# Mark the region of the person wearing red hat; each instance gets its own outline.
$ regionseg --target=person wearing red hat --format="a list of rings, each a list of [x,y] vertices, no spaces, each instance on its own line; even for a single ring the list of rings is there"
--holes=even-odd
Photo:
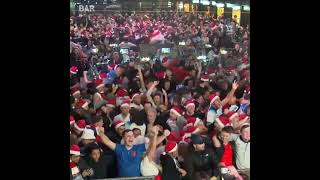
[[[72,145],[70,148],[70,179],[73,179],[79,176],[81,176],[80,173],[80,171],[77,165],[79,163],[80,159],[80,147],[77,145]]]
[[[130,105],[130,108],[133,108],[139,111],[143,109],[143,107],[141,103],[141,94],[139,93],[134,93],[132,96],[131,101],[132,101]]]
[[[183,169],[181,167],[179,163],[176,159],[178,156],[178,145],[176,142],[172,141],[168,141],[165,146],[165,151],[160,157],[160,159],[162,167],[162,179],[165,180],[178,180],[182,179],[182,177],[186,176],[187,172]]]
[[[79,99],[80,99],[81,95],[79,87],[73,87],[70,89],[70,93],[74,98]]]
[[[115,109],[116,105],[116,101],[113,99],[108,99],[106,102],[106,104],[102,104],[102,106],[98,107],[96,110],[96,115],[102,117],[103,121],[103,127],[104,127],[106,131],[110,131],[113,119],[116,115]]]
[[[225,98],[221,101],[219,96],[216,94],[211,94],[209,97],[210,103],[210,107],[207,114],[207,125],[211,125],[212,126],[216,119],[218,117],[223,113],[222,111],[222,107],[230,101],[230,100],[234,95],[235,90],[238,88],[238,83],[234,82],[232,85],[232,89],[231,90]],[[212,129],[212,128],[213,127],[209,128]]]
[[[126,129],[129,129],[130,127],[131,122],[130,121],[130,100],[124,100],[120,106],[121,113],[114,117],[114,121],[116,119],[120,119],[125,123]]]
[[[199,117],[199,115],[195,113],[195,106],[196,108],[194,101],[195,100],[186,100],[184,104],[184,106],[186,110],[185,114],[184,115],[184,116],[187,120],[189,117]]]
[[[178,107],[174,107],[170,109],[169,118],[167,121],[167,123],[172,131],[178,134],[180,134],[180,132],[185,124],[186,124],[186,120],[182,115],[182,110]]]
[[[83,161],[81,160],[80,159],[80,147],[77,145],[72,145],[70,148],[70,179],[74,180],[84,178],[88,176],[94,175],[92,169],[88,168],[84,165],[80,165],[79,163]]]

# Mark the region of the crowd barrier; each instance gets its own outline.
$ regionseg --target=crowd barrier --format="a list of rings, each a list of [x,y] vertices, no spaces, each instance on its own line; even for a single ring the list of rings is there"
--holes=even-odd
[[[143,176],[139,177],[130,177],[116,178],[99,179],[93,179],[96,180],[155,180],[155,176]]]

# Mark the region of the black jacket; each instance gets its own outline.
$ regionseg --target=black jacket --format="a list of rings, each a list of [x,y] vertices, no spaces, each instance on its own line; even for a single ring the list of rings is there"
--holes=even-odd
[[[99,161],[100,162],[96,162],[90,158],[86,160],[87,165],[94,170],[94,175],[87,179],[100,179],[107,178],[109,177],[108,173],[109,174],[108,170],[110,167],[110,166],[114,164],[114,157],[112,156],[102,156]]]
[[[198,180],[201,175],[199,174],[206,174],[208,177],[217,176],[219,171],[218,168],[218,158],[215,152],[211,149],[207,148],[203,151],[195,151],[193,147],[192,147],[187,158],[186,159],[184,164],[185,166],[185,170],[187,171],[187,175],[186,179],[191,180]]]
[[[181,178],[180,173],[176,167],[175,163],[173,159],[170,155],[166,154],[167,155],[161,155],[160,158],[161,165],[163,170],[162,173],[162,180],[181,180]]]

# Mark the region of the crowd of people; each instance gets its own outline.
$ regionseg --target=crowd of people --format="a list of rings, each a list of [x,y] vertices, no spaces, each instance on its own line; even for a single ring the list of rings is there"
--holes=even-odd
[[[95,179],[123,177],[155,176],[155,179],[172,180],[201,180],[230,179],[240,180],[249,178],[250,165],[250,65],[249,26],[242,27],[234,21],[221,17],[217,18],[200,13],[192,14],[171,12],[156,14],[125,14],[97,15],[79,14],[70,16],[70,179]]]

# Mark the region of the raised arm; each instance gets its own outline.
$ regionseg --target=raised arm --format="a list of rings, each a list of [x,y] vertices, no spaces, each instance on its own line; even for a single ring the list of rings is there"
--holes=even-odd
[[[151,94],[156,86],[159,84],[159,81],[154,81],[152,85],[148,91],[147,91],[146,95],[149,102],[151,102],[153,107],[156,108],[156,106],[151,96]]]
[[[164,104],[167,108],[168,106],[168,97],[167,93],[163,88],[162,90],[164,97]]]
[[[216,148],[220,148],[221,146],[221,144],[216,135],[215,134],[212,138],[214,145]]]
[[[143,76],[141,69],[141,65],[137,65],[136,69],[138,70],[139,79],[140,81],[141,87],[143,90],[144,92],[146,89],[144,81]]]
[[[235,91],[238,87],[238,84],[235,80],[232,85],[232,89],[231,90],[227,95],[222,101],[221,104],[222,102],[222,106],[223,106],[229,102],[230,100],[234,95]]]
[[[159,129],[157,126],[153,126],[155,127],[152,127],[150,134],[150,141],[151,139],[150,144],[148,148],[147,155],[147,156],[150,161],[154,161],[156,156],[156,150],[158,142],[157,141],[157,137]]]
[[[93,82],[88,80],[87,72],[89,71],[83,71],[83,75],[85,83],[87,84]]]
[[[115,150],[116,146],[116,144],[109,139],[104,133],[104,129],[103,127],[99,127],[99,135],[101,138],[103,143],[112,150]]]

